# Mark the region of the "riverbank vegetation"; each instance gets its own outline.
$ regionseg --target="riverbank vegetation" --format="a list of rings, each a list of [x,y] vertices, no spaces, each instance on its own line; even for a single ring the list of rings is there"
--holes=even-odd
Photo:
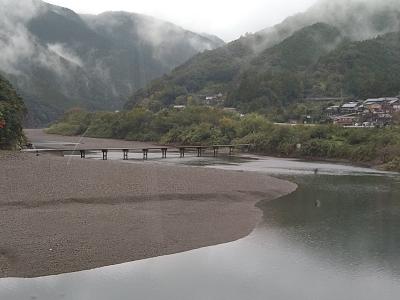
[[[25,140],[23,132],[22,123],[24,115],[26,111],[25,106],[22,99],[18,96],[16,92],[13,88],[10,83],[0,76],[0,150],[9,149],[14,149],[22,145]]]
[[[75,109],[65,114],[63,118],[48,129],[48,133],[67,135],[82,135],[103,138],[112,138],[153,142],[165,144],[200,145],[240,143],[250,143],[254,145],[253,152],[276,156],[312,159],[334,159],[374,165],[383,165],[386,169],[395,170],[400,170],[400,127],[384,128],[345,128],[332,125],[300,126],[279,125],[269,122],[267,118],[258,114],[250,114],[243,116],[233,112],[227,112],[221,109],[201,106],[190,106],[182,110],[172,109],[165,109],[155,113],[143,108],[137,107],[130,111],[116,112],[101,112],[93,113]]]

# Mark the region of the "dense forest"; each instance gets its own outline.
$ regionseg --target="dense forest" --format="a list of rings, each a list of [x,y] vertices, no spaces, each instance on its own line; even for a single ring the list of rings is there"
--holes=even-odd
[[[382,165],[389,170],[400,170],[400,127],[380,129],[368,129],[346,128],[322,125],[314,126],[289,126],[275,125],[262,115],[256,114],[249,114],[245,116],[215,108],[200,106],[190,106],[183,110],[165,109],[155,113],[143,108],[136,108],[130,111],[118,112],[103,112],[91,113],[76,109],[69,112],[58,122],[48,129],[49,133],[68,135],[83,135],[92,137],[111,138],[145,141],[167,144],[202,145],[237,143],[253,143],[255,152],[264,154],[289,157],[324,159],[328,158],[349,160],[358,163],[365,163],[373,165]]]
[[[326,55],[344,40],[339,30],[329,25],[322,23],[318,23],[302,29],[298,31],[281,43],[264,51],[258,56],[250,62],[246,69],[237,78],[228,94],[226,105],[237,107],[244,112],[261,112],[266,113],[273,107],[280,107],[285,108],[290,104],[298,102],[304,98],[311,95],[311,91],[312,83],[308,81],[310,70],[319,60],[322,56]]]
[[[312,85],[314,95],[339,96],[341,90],[348,95],[353,95],[361,99],[394,95],[398,95],[400,88],[400,78],[395,74],[399,74],[400,68],[400,32],[394,32],[369,40],[342,45],[328,55],[322,58],[315,67],[310,70],[310,81]]]
[[[22,100],[17,94],[13,88],[10,83],[0,76],[0,149],[14,149],[22,145],[25,139],[23,134],[22,125],[23,118],[26,111],[24,104]]]
[[[315,25],[298,32],[278,46],[267,50],[263,57],[259,57],[253,62],[251,67],[239,78],[237,86],[228,95],[229,104],[238,107],[243,111],[259,111],[264,108],[275,107],[285,107],[289,104],[299,102],[306,97],[340,97],[344,95],[358,99],[397,95],[400,90],[400,79],[397,75],[400,70],[400,33],[390,33],[371,40],[356,42],[341,41],[338,33],[322,24]],[[331,51],[334,47],[335,43],[339,45],[335,50]]]

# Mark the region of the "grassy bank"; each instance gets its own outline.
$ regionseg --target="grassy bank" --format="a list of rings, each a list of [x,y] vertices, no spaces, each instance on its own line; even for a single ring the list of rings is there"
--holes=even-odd
[[[400,127],[384,128],[344,128],[332,125],[304,126],[288,126],[274,125],[261,115],[251,114],[242,117],[238,114],[214,108],[193,106],[182,110],[165,110],[155,113],[142,108],[136,108],[130,111],[118,112],[103,112],[91,113],[80,110],[74,110],[65,114],[63,118],[48,129],[47,133],[66,135],[83,135],[93,137],[157,142],[159,143],[188,145],[242,143],[252,143],[256,152],[275,156],[318,159],[337,159],[350,161],[356,163],[366,163],[377,166],[382,165],[386,170],[400,171]]]

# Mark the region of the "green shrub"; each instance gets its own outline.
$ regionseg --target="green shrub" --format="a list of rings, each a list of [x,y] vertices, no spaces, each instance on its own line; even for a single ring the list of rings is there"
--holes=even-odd
[[[290,126],[274,125],[264,116],[257,114],[251,114],[241,117],[237,114],[225,112],[221,109],[197,106],[190,106],[183,110],[167,109],[155,113],[143,108],[136,108],[130,111],[115,113],[108,112],[88,113],[77,110],[69,112],[49,129],[50,133],[73,134],[81,134],[86,131],[87,136],[157,142],[167,144],[200,145],[225,144],[235,143],[246,144],[254,144],[253,151],[270,155],[305,158],[319,158],[346,159],[356,162],[388,163],[389,168],[396,168],[397,159],[400,155],[400,130],[397,126],[390,129],[352,129],[335,126],[324,125],[310,126]]]

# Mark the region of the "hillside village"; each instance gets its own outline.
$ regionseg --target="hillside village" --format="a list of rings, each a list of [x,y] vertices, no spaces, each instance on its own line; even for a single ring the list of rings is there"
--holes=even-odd
[[[400,114],[400,95],[395,97],[370,98],[365,100],[350,100],[350,98],[322,98],[307,98],[302,101],[307,106],[318,103],[319,109],[318,116],[303,115],[297,119],[288,119],[286,123],[297,124],[312,124],[321,123],[334,124],[346,127],[364,128],[379,127],[383,127],[391,125],[396,114]],[[221,107],[224,111],[237,112],[241,111],[236,108],[227,107],[224,105],[225,99],[222,93],[212,95],[194,95],[200,101],[196,104],[211,107]],[[173,108],[181,110],[186,108],[186,105],[174,105]],[[327,102],[331,104],[322,104]]]
[[[391,125],[393,121],[393,117],[395,113],[400,113],[400,96],[395,97],[373,98],[364,100],[348,102],[342,105],[337,105],[331,106],[325,109],[325,114],[330,121],[335,124],[348,127],[382,127]]]

